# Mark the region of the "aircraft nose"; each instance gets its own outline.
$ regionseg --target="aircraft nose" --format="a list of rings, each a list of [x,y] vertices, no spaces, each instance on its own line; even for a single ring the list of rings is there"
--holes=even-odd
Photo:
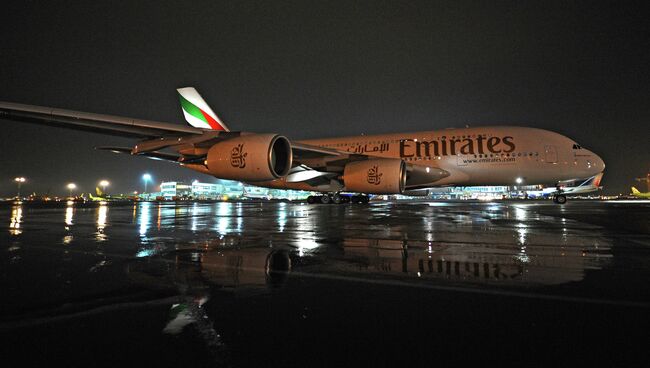
[[[605,164],[601,157],[595,154],[594,153],[595,159],[595,163],[597,168],[599,168],[601,172],[604,171],[605,167]]]
[[[601,157],[596,154],[592,152],[589,152],[592,154],[592,158],[590,159],[591,165],[591,167],[595,169],[596,170],[594,170],[596,174],[604,171],[605,167],[605,164]]]

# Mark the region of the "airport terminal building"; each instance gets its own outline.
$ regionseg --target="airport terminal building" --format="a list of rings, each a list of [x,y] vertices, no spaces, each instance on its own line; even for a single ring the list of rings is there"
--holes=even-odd
[[[224,180],[218,180],[214,183],[207,183],[196,181],[189,183],[177,181],[161,182],[159,193],[151,193],[149,196],[164,200],[187,199],[210,200],[245,199],[288,199],[293,200],[300,199],[304,199],[312,193],[308,192],[291,190],[278,190],[246,185],[236,181]]]
[[[217,179],[215,183],[209,183],[194,181],[190,183],[179,181],[172,181],[162,182],[160,186],[160,192],[147,194],[149,199],[175,200],[180,199],[216,200],[241,199],[279,199],[300,200],[305,199],[310,195],[315,195],[319,193],[291,190],[285,190],[271,189],[247,185],[234,181]],[[436,199],[483,200],[492,200],[505,198],[521,197],[525,196],[527,191],[537,190],[538,186],[479,186],[477,187],[457,187],[435,188],[428,190],[427,194],[418,197]],[[407,199],[412,197],[403,195],[395,196],[380,196],[388,199]]]

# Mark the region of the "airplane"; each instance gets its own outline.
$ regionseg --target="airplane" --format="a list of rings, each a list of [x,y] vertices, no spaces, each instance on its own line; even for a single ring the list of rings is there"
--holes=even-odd
[[[564,194],[581,194],[595,192],[603,187],[599,185],[602,179],[603,173],[600,173],[584,180],[559,182],[556,187],[547,187],[540,190],[532,191],[525,191],[529,198],[542,198],[552,196],[557,190],[559,186]]]
[[[279,134],[232,131],[214,112],[194,87],[177,88],[183,115],[190,126],[7,102],[0,102],[0,119],[69,128],[138,139],[132,147],[97,147],[97,149],[169,161],[190,169],[222,179],[228,179],[268,188],[303,190],[324,193],[307,199],[309,203],[345,203],[344,193],[353,193],[349,200],[354,203],[368,203],[368,194],[401,194],[434,187],[455,186],[512,185],[545,184],[556,186],[553,198],[556,203],[564,204],[567,198],[559,184],[565,181],[589,178],[604,171],[605,165],[602,159],[570,138],[551,131],[534,128],[509,126],[474,127],[405,133],[353,136],[295,141]]]
[[[646,193],[641,192],[636,188],[635,187],[631,187],[632,192],[631,195],[640,198],[650,199],[650,192],[644,192]]]

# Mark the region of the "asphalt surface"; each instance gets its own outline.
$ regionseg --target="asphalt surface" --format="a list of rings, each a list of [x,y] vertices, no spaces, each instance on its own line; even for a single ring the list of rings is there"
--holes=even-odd
[[[0,204],[0,354],[25,365],[110,366],[144,364],[151,366],[303,367],[440,365],[466,363],[537,366],[648,366],[650,319],[650,201],[581,201],[575,200],[562,206],[546,201],[453,202],[379,202],[366,205],[313,205],[277,202],[53,205],[23,204]]]

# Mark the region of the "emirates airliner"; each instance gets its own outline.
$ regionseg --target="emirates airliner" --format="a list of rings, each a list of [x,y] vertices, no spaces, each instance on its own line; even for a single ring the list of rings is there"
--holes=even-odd
[[[321,192],[321,196],[311,196],[308,202],[341,203],[347,197],[353,202],[368,202],[368,194],[417,194],[428,188],[446,186],[519,185],[549,185],[558,188],[553,195],[555,203],[566,203],[566,197],[562,189],[562,182],[584,180],[597,176],[599,181],[605,166],[602,159],[573,140],[557,133],[536,128],[500,126],[454,129],[294,141],[280,134],[231,131],[213,111],[193,87],[178,88],[182,112],[190,126],[6,102],[0,102],[0,119],[27,122],[134,138],[138,140],[132,147],[97,147],[104,150],[170,161],[193,170],[219,178],[235,180],[263,187]],[[346,192],[353,196],[341,196]]]

